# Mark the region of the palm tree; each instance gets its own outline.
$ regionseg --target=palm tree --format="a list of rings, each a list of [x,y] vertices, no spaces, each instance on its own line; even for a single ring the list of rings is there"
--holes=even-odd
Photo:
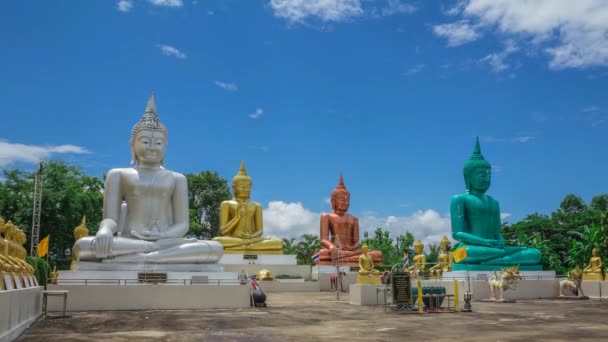
[[[589,259],[591,257],[593,248],[601,247],[599,245],[602,239],[602,231],[601,226],[593,225],[583,227],[583,232],[577,232],[573,231],[569,233],[575,237],[572,241],[572,245],[568,252],[566,260],[572,268],[573,267],[584,265]]]
[[[287,254],[291,255],[296,254],[296,247],[294,244],[295,238],[284,238],[282,239],[283,243],[283,254]]]

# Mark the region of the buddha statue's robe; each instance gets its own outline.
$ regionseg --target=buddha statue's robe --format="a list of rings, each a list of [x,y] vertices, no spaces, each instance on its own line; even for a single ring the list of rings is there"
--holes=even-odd
[[[583,271],[583,280],[590,280],[601,281],[603,280],[602,267],[602,263],[601,259],[598,255],[598,249],[593,249],[593,255],[590,259],[589,264]]]

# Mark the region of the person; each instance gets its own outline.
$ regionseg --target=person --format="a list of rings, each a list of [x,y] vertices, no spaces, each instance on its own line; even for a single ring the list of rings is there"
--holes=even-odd
[[[468,267],[464,265],[483,265],[489,269],[498,269],[505,266],[519,265],[535,266],[527,269],[541,269],[540,262],[540,250],[523,246],[505,246],[505,242],[501,232],[500,210],[498,201],[485,194],[491,183],[491,166],[483,157],[480,150],[479,139],[477,138],[472,156],[464,164],[463,171],[466,187],[466,193],[452,197],[450,208],[452,233],[452,238],[460,242],[454,247],[454,251],[466,247],[466,257],[454,262],[453,270],[462,270]]]
[[[282,248],[283,244],[282,240],[262,237],[263,231],[262,207],[259,202],[250,201],[250,195],[252,183],[252,179],[247,174],[244,161],[242,161],[239,172],[233,179],[232,184],[234,199],[222,202],[220,208],[220,236],[213,238],[214,241],[217,241],[223,245],[225,253],[242,254],[247,254],[251,253],[260,254],[283,254]]]
[[[223,248],[219,242],[184,238],[189,229],[188,196],[187,178],[182,174],[165,169],[164,165],[168,134],[166,127],[161,123],[156,112],[154,94],[151,94],[143,117],[132,127],[130,143],[133,167],[112,169],[105,178],[103,219],[95,236],[82,237],[75,242],[79,261],[101,261],[115,263],[216,263],[223,255]]]
[[[347,213],[350,202],[350,192],[346,189],[342,175],[340,175],[339,183],[336,188],[332,191],[331,195],[332,213],[325,213],[321,215],[320,228],[320,241],[323,248],[319,252],[320,255],[318,265],[327,265],[336,262],[343,264],[358,265],[359,256],[363,253],[359,248],[359,223],[357,217]],[[382,252],[371,250],[368,252],[375,264],[381,263],[382,257]]]

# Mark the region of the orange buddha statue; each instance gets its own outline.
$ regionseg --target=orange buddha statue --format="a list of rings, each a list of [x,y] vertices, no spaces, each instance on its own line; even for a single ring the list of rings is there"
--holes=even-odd
[[[335,264],[351,266],[357,266],[362,252],[359,248],[359,225],[358,218],[347,213],[350,202],[350,193],[345,187],[342,175],[341,174],[338,186],[332,191],[331,195],[332,213],[325,213],[321,215],[320,228],[320,241],[323,247],[319,252],[320,256],[317,265],[331,265]],[[368,253],[375,264],[380,264],[382,259],[382,252],[370,250]]]

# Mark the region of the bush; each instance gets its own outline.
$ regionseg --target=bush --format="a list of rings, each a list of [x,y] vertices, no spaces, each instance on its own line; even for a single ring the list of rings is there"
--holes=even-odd
[[[36,277],[40,286],[46,286],[48,281],[49,276],[51,271],[51,266],[47,260],[43,258],[37,257],[33,257],[27,256],[26,261],[34,268]]]

